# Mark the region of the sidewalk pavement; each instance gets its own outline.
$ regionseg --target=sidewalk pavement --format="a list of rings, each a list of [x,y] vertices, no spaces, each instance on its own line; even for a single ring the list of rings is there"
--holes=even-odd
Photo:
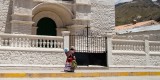
[[[74,71],[76,72],[65,72],[64,73],[63,68],[58,68],[60,69],[55,70],[57,69],[49,70],[0,70],[0,78],[76,78],[93,77],[121,77],[134,76],[132,77],[137,76],[158,76],[159,78],[160,74],[160,69],[123,69],[125,70],[119,69],[111,70],[107,69],[95,70],[97,69],[91,70],[85,70],[79,69]]]

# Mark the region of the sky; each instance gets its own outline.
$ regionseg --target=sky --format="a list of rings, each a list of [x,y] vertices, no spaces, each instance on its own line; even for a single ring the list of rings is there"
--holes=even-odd
[[[131,1],[133,0],[115,0],[116,5],[118,3]],[[156,0],[151,0],[154,1],[158,1]]]

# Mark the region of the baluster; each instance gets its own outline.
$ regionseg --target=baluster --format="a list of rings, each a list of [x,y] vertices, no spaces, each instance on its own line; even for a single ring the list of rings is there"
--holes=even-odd
[[[49,48],[49,44],[50,40],[46,40],[46,47]]]
[[[42,40],[43,44],[42,42],[43,48],[45,48],[46,42],[46,40]]]
[[[17,47],[20,47],[21,41],[20,43],[20,38],[17,38]]]
[[[31,45],[29,42],[28,38],[23,38],[24,44],[23,43],[24,47],[29,47],[29,45]]]
[[[36,46],[37,49],[39,43],[38,39],[35,40]]]
[[[124,43],[125,49],[126,50],[128,50],[128,43]]]
[[[53,48],[53,44],[54,40],[50,40],[50,48]]]
[[[115,44],[117,43],[113,44],[113,50],[117,50],[117,44]]]
[[[136,45],[134,43],[133,48],[134,46],[134,51],[136,51]]]
[[[130,50],[130,45],[128,41],[127,46],[127,50]]]
[[[18,47],[22,46],[21,45],[21,38],[18,38],[17,44],[18,42]]]
[[[152,50],[155,51],[154,49],[155,49],[153,44],[152,46]]]
[[[42,43],[43,45],[42,40],[43,39],[38,40],[41,42],[39,42],[40,48],[42,48]]]
[[[139,48],[136,42],[136,50],[137,52]]]
[[[138,49],[139,47],[139,51],[141,51],[141,45],[139,45]]]
[[[35,47],[35,40],[33,39],[31,39],[31,47]]]
[[[130,50],[135,50],[133,48],[133,44],[131,42],[130,46]]]
[[[127,46],[128,45],[124,43],[124,50],[128,50]]]
[[[122,42],[121,46],[122,45],[121,49],[124,50],[124,44]]]
[[[27,47],[31,47],[31,39],[27,38],[26,37],[27,41],[27,45],[26,43]],[[34,45],[35,45],[35,44],[34,43]]]
[[[116,50],[119,50],[119,46],[120,47],[118,43],[116,45]]]
[[[153,51],[155,51],[155,45],[153,45]]]
[[[113,50],[117,49],[115,47],[115,45],[117,44],[113,43],[112,51]]]
[[[151,44],[150,49],[150,51],[153,51],[153,46]]]
[[[31,41],[27,38],[24,39],[26,40],[24,45],[26,46],[24,47],[31,47]]]
[[[142,51],[144,51],[145,47],[144,49],[144,45],[142,45]]]
[[[4,39],[0,40],[2,41],[2,46],[4,46]]]
[[[21,42],[22,42],[21,46],[24,47],[26,47],[26,41],[28,41],[24,39],[26,38],[22,38]]]
[[[59,44],[58,40],[56,40],[57,42],[57,48],[59,48]]]
[[[127,50],[131,51],[130,50],[130,45],[128,41],[127,46]]]
[[[32,42],[27,38],[26,37],[25,47],[29,47],[30,46],[31,48],[31,42],[29,45],[29,41]]]
[[[119,50],[119,44],[117,42],[116,44],[115,47],[116,45],[116,50]]]
[[[123,49],[121,50],[126,50],[126,45],[124,43],[122,46]]]
[[[6,38],[4,44],[5,42],[5,46],[9,45],[8,44],[8,40]]]
[[[54,48],[57,48],[57,40],[54,40]]]
[[[11,47],[14,47],[14,42],[12,37],[11,40]]]
[[[11,39],[9,39],[9,45],[11,48]]]
[[[137,44],[137,51],[140,51],[140,46],[141,45]]]
[[[13,46],[18,47],[18,45],[17,38],[14,39],[14,43],[15,45]]]
[[[149,49],[151,52],[151,45],[149,45]]]
[[[20,38],[20,47],[24,47],[24,46],[23,43],[24,45],[23,38]]]
[[[154,51],[158,51],[158,46],[156,44],[156,50]]]
[[[123,48],[121,47],[124,47],[120,44],[119,50],[123,50]]]
[[[143,47],[142,49],[143,46],[141,44],[141,51],[143,51]]]

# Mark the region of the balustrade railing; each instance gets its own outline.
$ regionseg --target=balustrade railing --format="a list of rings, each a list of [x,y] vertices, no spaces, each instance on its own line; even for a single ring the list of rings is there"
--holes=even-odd
[[[149,41],[149,47],[150,51],[157,52],[159,52],[160,50],[160,42],[158,41]]]
[[[29,47],[36,48],[63,48],[63,37],[59,36],[45,36],[31,35],[15,34],[0,34],[0,47],[18,47],[31,48]]]
[[[117,39],[113,39],[112,42],[112,50],[118,50],[131,51],[144,51],[145,50],[145,46],[144,41],[138,40],[127,40]]]

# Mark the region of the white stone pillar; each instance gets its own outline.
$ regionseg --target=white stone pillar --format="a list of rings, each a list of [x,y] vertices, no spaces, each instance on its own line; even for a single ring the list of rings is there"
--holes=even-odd
[[[64,38],[64,45],[63,43],[64,47],[65,48],[69,49],[69,37],[70,31],[62,31],[62,35]]]
[[[150,52],[149,47],[149,37],[150,36],[146,35],[144,37],[145,44],[145,48],[146,58],[146,64],[147,66],[150,65],[149,56],[149,50]]]
[[[107,65],[109,68],[112,64],[112,33],[107,33],[107,56],[106,54],[107,58]]]

